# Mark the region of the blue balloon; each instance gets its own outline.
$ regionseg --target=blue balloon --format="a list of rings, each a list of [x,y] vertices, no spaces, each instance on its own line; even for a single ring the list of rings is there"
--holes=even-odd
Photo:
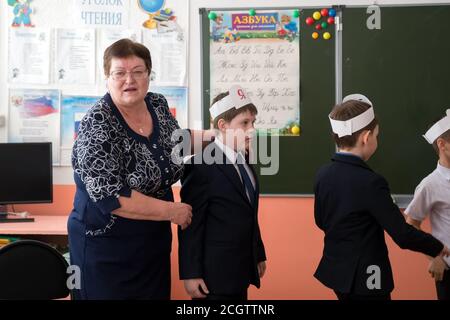
[[[165,0],[138,0],[138,1],[140,5],[143,10],[149,13],[151,13],[155,12],[159,10],[163,7],[164,3]]]
[[[335,17],[336,15],[336,10],[334,9],[330,9],[328,12],[329,16],[331,17]]]

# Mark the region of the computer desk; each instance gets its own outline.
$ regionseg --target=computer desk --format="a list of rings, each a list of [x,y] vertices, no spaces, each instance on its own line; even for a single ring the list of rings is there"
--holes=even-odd
[[[47,235],[68,236],[67,227],[68,215],[63,216],[55,215],[50,216],[42,215],[31,215],[36,220],[32,222],[1,223],[0,224],[0,235]]]
[[[16,222],[0,223],[0,237],[5,236],[14,238],[38,240],[64,249],[68,247],[68,234],[67,227],[68,215],[30,215],[36,220],[32,222]]]

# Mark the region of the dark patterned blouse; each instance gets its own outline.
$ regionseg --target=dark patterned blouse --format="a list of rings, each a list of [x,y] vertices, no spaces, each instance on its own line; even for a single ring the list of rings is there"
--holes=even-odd
[[[74,205],[68,224],[71,265],[79,265],[81,273],[81,287],[74,291],[75,298],[90,299],[168,299],[170,295],[170,271],[171,227],[168,221],[131,220],[110,214],[114,210],[120,207],[119,196],[129,197],[132,190],[166,201],[173,201],[172,184],[179,180],[183,172],[183,165],[171,160],[171,153],[177,143],[170,138],[174,130],[179,129],[179,125],[170,112],[165,98],[160,94],[148,93],[145,100],[153,121],[153,133],[149,138],[139,135],[130,128],[108,94],[98,101],[82,119],[73,149],[72,160],[76,190]]]

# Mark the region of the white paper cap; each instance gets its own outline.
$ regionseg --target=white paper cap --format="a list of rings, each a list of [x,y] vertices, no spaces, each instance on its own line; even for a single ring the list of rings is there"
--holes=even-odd
[[[244,89],[238,85],[234,85],[229,90],[229,95],[220,100],[213,104],[209,110],[212,118],[214,119],[221,114],[233,108],[238,109],[248,104],[252,103]]]
[[[373,106],[373,105],[371,101],[365,96],[361,94],[352,94],[345,96],[342,102],[342,103],[346,102],[350,100],[355,100],[363,102],[369,104],[372,108]]]
[[[372,102],[365,96],[361,94],[352,94],[345,97],[342,102],[346,102],[351,100],[355,100],[363,102],[368,104],[371,107],[361,114],[353,118],[349,119],[345,121],[337,120],[332,119],[329,114],[329,119],[332,127],[332,131],[340,137],[351,135],[356,132],[362,129],[372,122],[375,117],[373,106]]]
[[[450,130],[450,109],[446,109],[446,116],[442,119],[435,123],[423,136],[427,141],[429,144],[433,144],[436,139],[448,130]]]

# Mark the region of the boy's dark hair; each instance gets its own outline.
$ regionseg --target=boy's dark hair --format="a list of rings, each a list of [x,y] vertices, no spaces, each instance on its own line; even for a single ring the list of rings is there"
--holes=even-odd
[[[112,44],[106,49],[104,53],[103,62],[104,72],[105,76],[109,76],[110,72],[111,62],[112,58],[125,58],[135,56],[144,60],[149,75],[152,68],[152,62],[150,52],[148,48],[142,44],[133,41],[129,39],[124,38],[117,41]]]
[[[433,148],[438,156],[439,156],[439,149],[437,144],[437,140],[440,138],[450,143],[450,129],[449,129],[439,136],[432,144]],[[433,124],[429,126],[428,130],[435,124],[439,121],[446,117],[443,117],[433,122]]]
[[[339,120],[344,121],[351,119],[361,114],[367,110],[371,107],[369,104],[356,100],[350,100],[343,103],[337,105],[333,107],[330,117],[335,120]],[[367,130],[373,131],[379,123],[376,116],[368,125],[361,129],[355,132],[351,135],[340,137],[336,134],[332,133],[335,142],[339,148],[351,148],[355,146],[358,138],[362,131]]]
[[[238,109],[234,108],[234,107],[224,112],[216,117],[213,121],[213,128],[218,129],[218,120],[223,119],[227,122],[229,122],[238,115],[247,111],[249,111],[252,115],[256,115],[258,113],[257,109],[253,103],[250,103]],[[229,94],[228,90],[227,92],[221,93],[214,98],[211,104],[211,106],[218,101],[222,100],[224,98],[229,95]]]

